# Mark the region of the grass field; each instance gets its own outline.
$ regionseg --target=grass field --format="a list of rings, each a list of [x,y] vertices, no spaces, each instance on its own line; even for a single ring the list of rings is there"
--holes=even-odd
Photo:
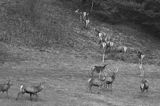
[[[65,50],[60,52],[58,49],[53,51],[47,52],[40,52],[35,50],[31,50],[23,48],[12,47],[10,53],[15,54],[18,52],[19,58],[15,55],[10,58],[17,58],[17,62],[12,62],[8,61],[1,65],[1,69],[0,74],[1,78],[1,82],[5,82],[9,77],[14,85],[9,91],[9,98],[8,100],[6,94],[0,94],[0,102],[1,106],[54,106],[113,106],[157,106],[160,104],[159,99],[160,98],[159,89],[160,85],[158,84],[160,76],[159,70],[159,66],[149,65],[145,65],[145,77],[149,80],[150,86],[149,92],[144,94],[140,93],[139,85],[140,83],[141,77],[139,77],[139,72],[137,64],[125,63],[120,61],[118,62],[110,60],[104,62],[110,64],[109,67],[115,67],[115,66],[119,68],[116,79],[113,85],[113,90],[103,88],[100,95],[95,92],[99,89],[93,88],[94,94],[89,93],[88,88],[87,82],[88,78],[88,72],[93,64],[99,64],[101,63],[90,59],[84,59],[80,57],[78,59],[71,51]],[[40,81],[45,81],[45,89],[41,92],[39,94],[38,100],[34,99],[31,102],[29,99],[29,95],[23,95],[17,102],[15,99],[19,90],[20,84],[32,84],[42,82]],[[31,58],[24,59],[29,56]]]

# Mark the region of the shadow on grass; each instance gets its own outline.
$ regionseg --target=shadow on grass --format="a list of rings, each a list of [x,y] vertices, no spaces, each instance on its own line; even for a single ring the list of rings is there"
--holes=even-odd
[[[20,97],[16,100],[16,98],[13,99],[16,101],[24,101],[28,100],[26,101],[39,102],[46,102],[46,100],[42,99],[43,98],[37,97],[37,98],[32,96],[32,99],[29,98],[31,97],[24,95]]]

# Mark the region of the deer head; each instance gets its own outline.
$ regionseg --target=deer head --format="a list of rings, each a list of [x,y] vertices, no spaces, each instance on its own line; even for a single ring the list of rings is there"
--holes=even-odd
[[[78,9],[74,11],[76,12],[74,13],[79,13],[79,9]]]

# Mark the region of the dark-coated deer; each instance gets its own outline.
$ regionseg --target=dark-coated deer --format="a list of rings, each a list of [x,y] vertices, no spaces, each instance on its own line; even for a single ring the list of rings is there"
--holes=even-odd
[[[140,89],[142,93],[146,91],[147,92],[148,92],[149,86],[148,80],[144,79],[143,78],[140,85]]]
[[[101,73],[102,74],[104,70],[107,65],[106,63],[105,65],[101,66],[94,66],[91,70],[91,75],[93,78],[94,72],[95,72],[99,74],[99,80],[100,78]]]
[[[0,84],[0,92],[4,93],[5,91],[7,94],[8,99],[9,98],[8,93],[8,91],[13,84],[10,83],[10,80],[7,81],[9,82],[2,84]]]

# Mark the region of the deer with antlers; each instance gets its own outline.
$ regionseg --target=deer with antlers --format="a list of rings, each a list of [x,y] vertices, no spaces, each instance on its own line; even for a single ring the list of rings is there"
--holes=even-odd
[[[7,83],[0,84],[0,92],[4,93],[5,91],[7,94],[8,99],[9,98],[8,93],[8,91],[11,87],[13,85],[9,79]]]
[[[42,82],[37,85],[29,85],[29,86],[22,84],[20,87],[20,91],[18,92],[16,100],[18,100],[18,99],[20,95],[29,94],[30,96],[30,100],[32,100],[32,96],[36,95],[34,96],[38,97],[38,93],[42,91],[44,89],[44,85],[42,85],[46,82]]]
[[[106,64],[102,66],[95,66],[92,68],[91,69],[91,77],[93,77],[94,73],[95,72],[99,74],[99,80],[101,75],[102,75],[102,72],[104,75],[104,71],[105,67],[109,64]]]

